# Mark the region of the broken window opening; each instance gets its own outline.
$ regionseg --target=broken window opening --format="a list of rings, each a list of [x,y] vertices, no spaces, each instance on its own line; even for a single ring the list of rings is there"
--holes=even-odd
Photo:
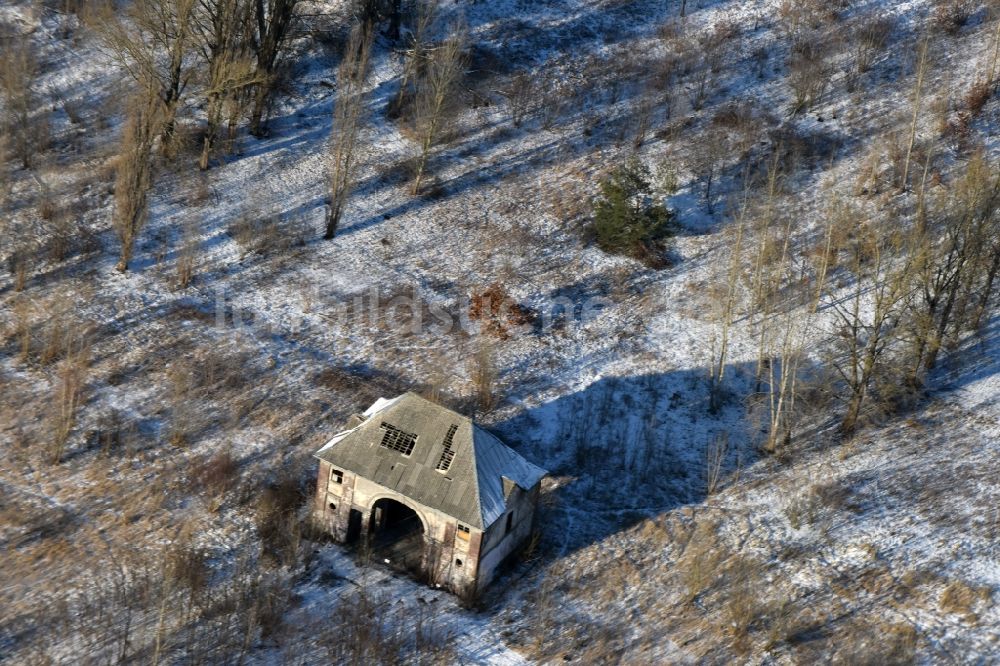
[[[457,567],[461,567],[463,566],[463,562],[460,558],[455,560],[455,563]]]
[[[397,451],[406,456],[411,455],[415,445],[416,435],[401,430],[387,423],[382,422],[380,427],[385,430],[380,446]]]
[[[471,531],[469,527],[461,524],[458,524],[457,536],[464,540],[469,540]]]
[[[343,472],[339,470],[333,469],[331,472],[331,482],[338,484],[343,484]]]
[[[331,511],[335,511],[337,508],[336,504],[332,502],[329,503],[329,508]]]
[[[454,458],[455,451],[451,448],[453,441],[453,437],[457,430],[457,425],[452,424],[449,428],[443,442],[444,447],[440,458],[435,469],[442,472],[447,472]]]

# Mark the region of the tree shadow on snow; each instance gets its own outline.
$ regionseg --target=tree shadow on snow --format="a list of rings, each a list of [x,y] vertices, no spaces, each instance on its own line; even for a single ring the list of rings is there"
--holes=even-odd
[[[932,379],[939,386],[941,392],[961,392],[972,385],[1000,374],[1000,314],[988,320],[979,332],[970,335],[956,348],[944,354]],[[991,401],[985,393],[982,397],[988,399],[987,404],[1000,405],[1000,396],[993,395]]]

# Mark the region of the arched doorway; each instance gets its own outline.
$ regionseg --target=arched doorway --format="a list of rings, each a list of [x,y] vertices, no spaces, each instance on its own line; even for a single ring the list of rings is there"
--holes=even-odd
[[[390,564],[391,566],[417,574],[422,573],[422,567],[425,543],[423,522],[415,510],[400,502],[390,498],[383,498],[376,501],[372,506],[369,528],[369,532],[372,554],[378,561]]]

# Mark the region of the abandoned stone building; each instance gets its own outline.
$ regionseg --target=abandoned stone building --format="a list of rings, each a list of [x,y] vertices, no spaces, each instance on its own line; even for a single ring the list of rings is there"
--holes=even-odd
[[[373,557],[409,571],[430,582],[463,594],[481,591],[492,580],[499,565],[531,536],[540,481],[547,472],[526,460],[467,417],[408,392],[391,400],[379,399],[364,414],[352,417],[348,430],[340,433],[315,454],[319,462],[315,513],[338,542],[349,543],[364,539],[371,544]]]

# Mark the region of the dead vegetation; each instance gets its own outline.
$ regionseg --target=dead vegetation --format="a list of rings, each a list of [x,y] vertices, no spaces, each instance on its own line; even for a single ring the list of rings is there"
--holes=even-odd
[[[509,339],[514,331],[523,331],[526,326],[530,326],[535,319],[534,315],[515,301],[500,282],[494,282],[480,290],[476,290],[470,298],[469,317],[472,321],[480,322],[484,334],[496,337],[502,340]]]
[[[606,280],[623,324],[607,345],[639,358],[648,322],[661,315],[703,317],[701,306],[683,314],[658,306],[640,265],[594,254],[584,235],[596,176],[627,153],[658,166],[650,197],[681,202],[700,225],[681,241],[691,263],[725,225],[723,285],[702,285],[720,328],[712,372],[711,419],[749,405],[748,429],[724,430],[691,464],[661,465],[657,417],[676,413],[687,393],[644,421],[638,456],[625,456],[626,429],[601,429],[624,412],[617,404],[582,403],[558,436],[578,472],[616,474],[633,490],[686,473],[710,496],[695,512],[673,507],[576,550],[552,539],[539,544],[538,582],[510,586],[528,603],[522,615],[500,602],[512,623],[504,638],[532,658],[592,663],[670,661],[663,638],[706,663],[762,657],[801,662],[907,663],[950,641],[981,650],[971,630],[953,638],[924,637],[942,615],[988,633],[995,590],[958,570],[952,579],[916,571],[880,539],[884,523],[860,540],[839,531],[886,511],[906,526],[898,507],[910,502],[914,519],[954,541],[966,515],[948,512],[953,491],[929,473],[847,478],[837,471],[869,448],[872,431],[913,412],[959,345],[992,322],[998,269],[996,157],[983,147],[995,124],[996,62],[977,65],[977,79],[952,74],[973,43],[994,31],[992,5],[951,0],[930,3],[929,23],[910,33],[906,15],[863,14],[848,3],[784,2],[773,15],[698,23],[694,8],[671,6],[647,42],[623,33],[628,5],[602,3],[586,19],[617,24],[598,35],[586,21],[552,30],[544,63],[524,60],[504,71],[476,41],[483,33],[431,25],[442,8],[421,2],[404,22],[403,72],[389,112],[416,154],[372,168],[364,187],[394,188],[410,177],[415,209],[446,231],[424,238],[424,221],[375,236],[377,257],[393,277],[418,275],[444,298],[477,284],[468,313],[487,335],[451,355],[409,332],[418,311],[399,317],[401,289],[378,303],[371,328],[328,339],[312,331],[274,332],[265,325],[268,304],[297,264],[328,277],[338,264],[308,264],[309,211],[279,209],[253,195],[223,221],[200,213],[228,210],[224,162],[240,152],[240,131],[266,136],[268,115],[283,116],[275,141],[307,124],[295,78],[299,2],[139,2],[146,12],[165,10],[167,33],[148,41],[120,33],[121,58],[159,91],[131,104],[117,157],[95,142],[117,125],[115,105],[51,99],[53,51],[38,48],[47,28],[2,39],[0,173],[3,349],[1,427],[10,463],[0,480],[6,573],[0,604],[11,611],[0,641],[26,662],[58,661],[63,651],[39,631],[73,640],[81,658],[104,662],[245,661],[258,649],[287,645],[314,547],[299,514],[308,473],[276,478],[334,424],[376,399],[428,381],[439,400],[460,394],[488,418],[505,419],[516,397],[564,381],[561,353],[589,340],[563,325],[538,333],[535,313],[510,297]],[[349,593],[314,632],[322,661],[444,662],[462,659],[429,610],[413,615],[368,589]],[[740,494],[770,482],[736,475],[746,439],[761,443],[769,472],[793,474],[829,441],[829,419],[838,420],[845,444],[823,473],[805,473],[747,512]],[[367,111],[359,91],[337,86],[339,129],[330,176],[335,228],[354,179],[351,151]],[[106,290],[111,231],[119,236],[121,270],[150,248],[173,295],[159,292],[142,269],[133,289]],[[212,172],[168,196],[199,211],[188,223],[149,219],[150,204],[175,185],[164,169],[195,168],[184,146],[201,148],[197,167]],[[482,184],[498,189],[491,213],[515,222],[479,230],[477,198],[461,216],[440,214]],[[746,372],[733,372],[721,329],[746,317],[754,361]],[[471,228],[480,232],[465,264],[442,267],[435,242]],[[251,306],[210,303],[213,278],[242,290]],[[746,77],[780,90],[762,102],[733,99]],[[236,245],[241,265],[212,266],[214,243]],[[943,477],[990,486],[993,469],[980,459],[978,472]],[[853,181],[841,192],[823,182],[844,163]],[[368,59],[351,41],[342,79]],[[479,124],[497,102],[506,105],[489,134]],[[838,323],[821,328],[815,315],[823,299]],[[968,527],[968,534],[996,536],[996,522]],[[618,490],[597,484],[589,491],[612,503]],[[377,22],[392,7],[363,2]],[[532,153],[517,146],[539,136],[545,145]],[[308,313],[323,311],[322,297],[309,295]],[[573,48],[596,37],[600,53]],[[804,224],[817,207],[828,224]],[[635,403],[665,404],[637,390]],[[431,369],[413,371],[415,354]],[[826,368],[803,360],[814,351]]]

